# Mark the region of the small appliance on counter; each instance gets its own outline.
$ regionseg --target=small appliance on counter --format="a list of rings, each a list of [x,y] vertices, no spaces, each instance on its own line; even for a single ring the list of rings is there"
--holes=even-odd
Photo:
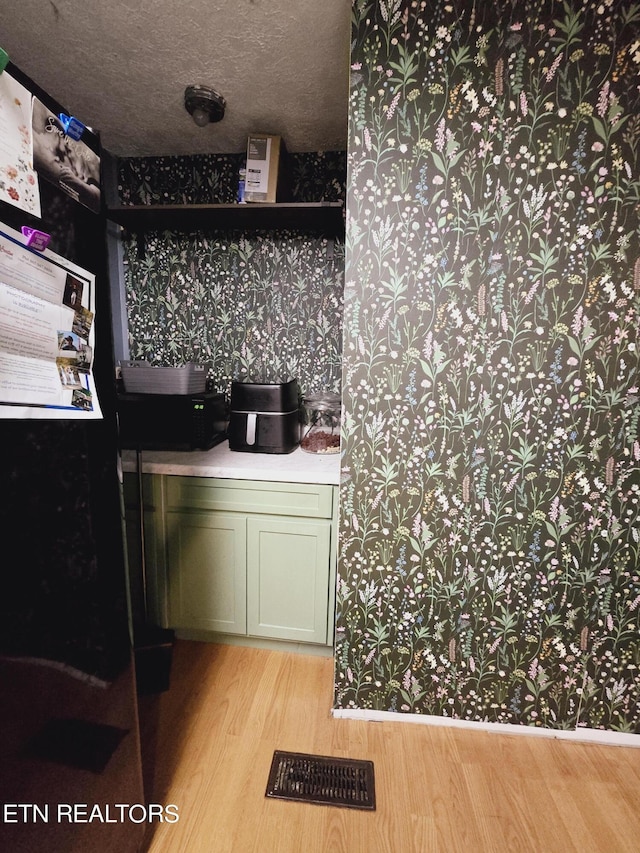
[[[206,391],[206,368],[200,365],[190,364],[180,367],[156,367],[141,361],[121,363],[123,391],[118,390],[118,415],[121,447],[130,449],[191,451],[198,449],[207,450],[226,439],[227,414],[224,394]]]
[[[130,449],[192,451],[197,449],[208,450],[226,439],[226,408],[224,395],[211,392],[205,392],[200,394],[184,394],[166,395],[142,393],[119,393],[117,402],[121,447]]]
[[[234,451],[279,454],[286,454],[295,450],[299,443],[300,434],[299,390],[297,379],[279,383],[262,383],[233,381],[231,387],[230,417],[228,430],[229,448]]]

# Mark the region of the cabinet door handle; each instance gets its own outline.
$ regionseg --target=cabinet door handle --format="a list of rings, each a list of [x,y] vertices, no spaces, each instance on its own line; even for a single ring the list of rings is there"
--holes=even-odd
[[[255,443],[256,435],[256,429],[257,413],[249,413],[247,416],[246,444],[252,447]]]

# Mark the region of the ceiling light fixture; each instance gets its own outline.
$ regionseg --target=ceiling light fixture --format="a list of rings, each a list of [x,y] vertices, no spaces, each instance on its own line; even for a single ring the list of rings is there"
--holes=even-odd
[[[226,104],[224,97],[209,87],[198,85],[187,86],[185,90],[184,102],[186,110],[190,113],[195,123],[200,127],[204,127],[211,122],[219,122],[224,116]]]

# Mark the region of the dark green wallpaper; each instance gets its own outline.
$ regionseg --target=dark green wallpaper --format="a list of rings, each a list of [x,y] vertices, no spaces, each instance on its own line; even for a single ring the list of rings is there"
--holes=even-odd
[[[214,389],[228,393],[232,378],[274,382],[297,377],[303,393],[326,389],[340,391],[344,270],[344,242],[292,231],[184,233],[164,231],[147,234],[142,253],[134,239],[124,241],[125,280],[131,357],[162,365],[180,365],[193,361],[207,364]],[[173,203],[233,203],[236,198],[240,155],[208,155],[190,157],[140,158],[119,163],[119,194],[124,204]],[[293,201],[337,201],[345,198],[345,152],[290,154]]]
[[[354,0],[345,288],[344,409],[335,694],[335,708],[373,709],[566,729],[584,727],[639,732],[640,638],[640,472],[638,319],[640,310],[640,4],[629,2],[419,2]]]

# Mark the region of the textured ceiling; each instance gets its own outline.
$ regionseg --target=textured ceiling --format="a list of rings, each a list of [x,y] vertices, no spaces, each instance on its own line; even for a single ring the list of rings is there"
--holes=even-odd
[[[1,0],[0,45],[9,55],[12,62],[85,124],[100,132],[104,147],[116,156],[131,156],[242,152],[249,132],[280,133],[291,152],[346,149],[350,20],[351,0],[112,0]],[[228,105],[223,121],[198,128],[184,108],[184,87],[194,84],[209,86],[224,96]]]

